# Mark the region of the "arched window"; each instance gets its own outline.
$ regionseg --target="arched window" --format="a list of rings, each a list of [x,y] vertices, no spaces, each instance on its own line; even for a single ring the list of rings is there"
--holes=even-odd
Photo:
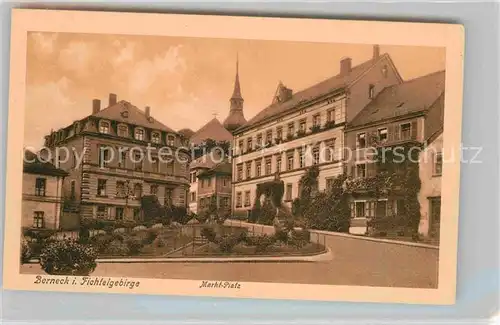
[[[107,121],[100,121],[99,126],[99,131],[100,133],[109,134],[110,128],[110,123]]]
[[[167,145],[172,146],[174,146],[175,142],[175,137],[172,135],[168,135],[167,138]]]
[[[136,128],[135,131],[135,139],[137,140],[144,141],[144,129],[140,128]]]
[[[123,137],[127,137],[129,136],[128,127],[127,125],[123,124],[119,124],[118,127],[118,136]]]
[[[151,142],[157,144],[159,144],[161,141],[160,133],[155,131],[153,133],[152,131],[151,138]]]

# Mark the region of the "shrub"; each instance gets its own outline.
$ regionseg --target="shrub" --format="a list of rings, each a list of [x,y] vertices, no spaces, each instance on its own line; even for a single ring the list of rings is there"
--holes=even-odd
[[[144,246],[140,239],[134,238],[130,238],[126,241],[126,245],[128,246],[130,256],[131,255],[138,255],[143,247]]]
[[[166,245],[166,244],[164,240],[162,238],[158,237],[157,237],[153,243],[154,246],[159,248],[167,246]]]
[[[105,252],[107,247],[113,240],[114,239],[112,235],[106,234],[100,234],[93,236],[90,240],[91,246],[95,248],[99,253],[103,253]]]
[[[120,233],[113,233],[112,236],[113,241],[118,241],[123,242],[124,240],[124,235]]]
[[[261,235],[263,236],[258,236],[256,239],[256,252],[262,253],[263,252],[267,251],[269,247],[273,245],[275,243],[275,239],[273,237],[266,235]]]
[[[90,232],[88,228],[84,225],[82,225],[79,230],[79,242],[83,244],[85,244],[89,242]]]
[[[117,240],[113,240],[106,248],[105,253],[106,255],[121,256],[127,256],[129,253],[129,248],[126,244],[121,241]]]
[[[21,264],[28,263],[31,258],[32,255],[31,250],[28,244],[24,239],[21,243],[21,249],[20,258]]]
[[[238,238],[237,236],[231,235],[227,235],[221,237],[218,244],[219,246],[220,251],[224,253],[230,253],[232,252],[234,247],[239,243]]]
[[[275,232],[274,237],[276,241],[280,241],[285,244],[288,243],[288,239],[289,239],[287,231],[280,229]]]
[[[290,244],[291,244],[297,248],[301,248],[306,245],[310,242],[310,232],[307,230],[293,230],[291,234],[291,239]]]
[[[64,240],[51,243],[44,248],[40,256],[40,265],[45,272],[52,275],[88,275],[95,269],[96,265],[95,261],[97,257],[97,251],[91,246],[86,246],[71,240]]]
[[[261,224],[268,225],[272,225],[276,216],[276,209],[273,205],[270,199],[266,198],[262,207],[260,211],[260,214],[258,218],[258,223]]]
[[[115,228],[113,227],[115,226],[110,225],[106,225],[103,229],[107,234],[111,234]]]
[[[205,238],[210,242],[215,242],[216,237],[216,233],[214,229],[210,227],[204,227],[201,231],[201,236]]]

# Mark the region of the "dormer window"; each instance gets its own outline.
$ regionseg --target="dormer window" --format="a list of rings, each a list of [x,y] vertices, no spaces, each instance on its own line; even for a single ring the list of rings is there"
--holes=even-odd
[[[144,129],[140,128],[136,128],[135,131],[135,136],[134,136],[136,140],[144,141]]]
[[[175,142],[175,137],[172,135],[168,135],[167,138],[167,145],[170,146],[174,146]]]
[[[128,137],[128,126],[123,124],[119,124],[121,125],[118,125],[118,136],[123,137]]]
[[[110,128],[110,123],[107,121],[100,121],[99,126],[99,131],[100,133],[109,134]]]
[[[372,99],[373,99],[375,94],[375,89],[374,85],[369,85],[369,92],[368,90],[369,98]]]
[[[160,133],[158,132],[152,132],[151,137],[151,141],[152,143],[159,144],[160,142]]]

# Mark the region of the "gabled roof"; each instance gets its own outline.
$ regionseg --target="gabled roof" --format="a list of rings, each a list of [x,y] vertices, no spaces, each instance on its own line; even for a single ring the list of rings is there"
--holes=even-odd
[[[64,176],[68,175],[68,173],[49,162],[42,161],[36,154],[28,150],[25,150],[24,157],[23,168],[23,172],[26,173],[46,175],[55,176]]]
[[[382,90],[352,121],[349,125],[351,127],[364,125],[373,122],[385,119],[423,111],[427,109],[443,94],[445,86],[445,71],[439,71],[407,81],[401,84],[393,85]]]
[[[115,104],[101,110],[92,116],[116,121],[126,123],[128,123],[147,128],[159,130],[164,131],[171,133],[176,133],[175,131],[152,117],[147,117],[144,111],[141,110],[127,101],[121,100]]]
[[[240,128],[235,131],[237,132],[264,120],[271,117],[278,115],[296,106],[332,92],[349,86],[354,82],[365,72],[383,59],[387,59],[391,62],[390,56],[387,53],[382,55],[376,60],[371,59],[365,62],[351,68],[350,72],[346,74],[338,74],[312,86],[296,93],[292,95],[290,99],[286,101],[273,103],[264,109]]]
[[[203,126],[191,136],[190,141],[192,144],[197,145],[201,143],[207,139],[211,139],[217,141],[232,141],[232,134],[227,130],[224,127],[217,118],[213,118],[213,119]]]
[[[212,168],[205,171],[204,171],[198,175],[198,178],[214,174],[218,174],[231,175],[232,173],[232,164],[226,160],[220,163],[219,163]]]

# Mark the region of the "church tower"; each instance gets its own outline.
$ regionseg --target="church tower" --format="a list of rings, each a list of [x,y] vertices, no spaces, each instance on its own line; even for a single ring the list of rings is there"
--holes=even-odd
[[[243,107],[244,99],[242,98],[240,85],[239,78],[239,61],[237,56],[236,65],[236,74],[234,86],[233,93],[230,99],[230,111],[228,117],[224,120],[223,125],[227,130],[231,132],[235,130],[247,122],[244,116],[243,111]]]

